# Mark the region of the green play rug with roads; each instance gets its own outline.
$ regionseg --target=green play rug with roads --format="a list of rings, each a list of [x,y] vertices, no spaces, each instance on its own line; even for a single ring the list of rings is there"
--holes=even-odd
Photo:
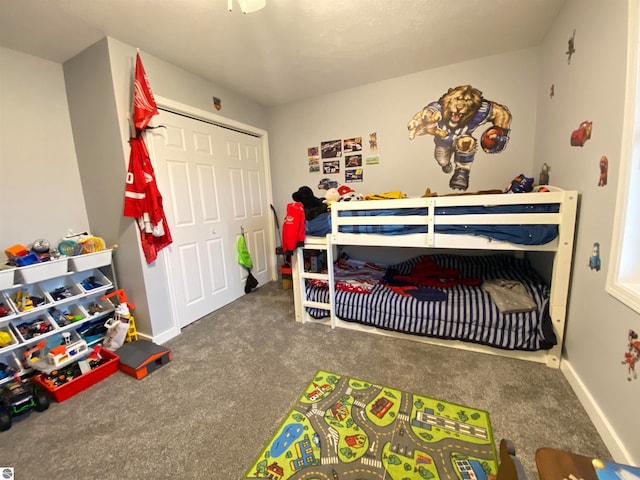
[[[489,474],[497,473],[498,462],[488,412],[334,373],[319,371],[310,382],[269,442],[246,472],[244,479],[282,479],[331,480],[362,478],[383,478],[393,480],[424,479],[453,479],[486,480]]]

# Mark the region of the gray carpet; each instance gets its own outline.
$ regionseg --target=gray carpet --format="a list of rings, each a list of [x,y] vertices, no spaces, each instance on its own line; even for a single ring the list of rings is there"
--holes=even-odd
[[[173,361],[140,381],[121,372],[60,404],[54,403],[43,413],[33,412],[18,419],[9,431],[0,433],[0,466],[14,466],[16,479],[103,479],[209,479],[232,480],[241,478],[269,439],[316,371],[321,369],[489,411],[496,442],[505,437],[514,441],[529,478],[537,479],[534,456],[538,447],[553,447],[610,460],[608,451],[561,372],[542,365],[381,336],[311,324],[300,325],[294,321],[292,292],[273,282],[185,328],[182,334],[165,345],[173,351]]]

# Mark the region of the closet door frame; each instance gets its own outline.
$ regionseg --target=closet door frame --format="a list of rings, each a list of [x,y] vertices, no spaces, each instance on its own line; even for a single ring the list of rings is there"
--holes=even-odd
[[[273,203],[273,197],[268,142],[268,134],[265,130],[211,113],[164,97],[154,96],[158,107],[180,115],[184,115],[243,133],[251,135],[259,138],[261,147],[266,189],[265,196],[266,203],[265,208],[270,211],[269,205]],[[167,290],[170,297],[172,324],[176,332],[180,332],[181,328],[176,305],[176,300],[173,296],[173,291],[169,281],[171,273],[169,254],[166,250],[161,250],[158,255],[162,257],[162,262]],[[271,273],[271,281],[277,280],[277,269],[275,251],[276,246],[275,241],[276,230],[274,222],[269,222],[268,239],[268,252],[274,252],[274,255],[268,255],[268,268]]]

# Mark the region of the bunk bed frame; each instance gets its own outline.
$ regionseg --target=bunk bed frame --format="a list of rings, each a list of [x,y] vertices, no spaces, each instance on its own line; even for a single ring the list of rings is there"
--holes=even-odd
[[[333,328],[337,327],[414,340],[420,342],[521,359],[545,364],[550,367],[559,368],[561,360],[572,259],[578,192],[561,190],[555,187],[545,187],[549,191],[517,194],[468,195],[368,201],[338,202],[333,204],[331,210],[331,232],[324,237],[307,237],[304,247],[298,248],[292,258],[292,268],[296,321],[303,323],[309,322],[326,324]],[[329,267],[333,265],[338,246],[412,247],[426,249],[510,251],[522,256],[527,252],[549,252],[553,255],[550,284],[549,312],[558,343],[549,350],[527,351],[502,349],[463,341],[421,336],[387,330],[342,320],[336,317],[333,304],[335,293],[333,268],[328,268],[326,273],[305,272],[304,255],[307,250],[326,250],[326,262]],[[437,233],[438,226],[447,225],[558,225],[558,235],[553,241],[540,245],[524,245],[495,240],[475,235]],[[551,204],[559,204],[558,213],[489,213],[454,215],[437,215],[437,207],[452,207]],[[342,226],[373,225],[415,225],[426,226],[426,233],[412,233],[401,235],[388,235],[372,233],[344,233]],[[310,279],[326,280],[329,287],[329,303],[309,301],[306,297],[306,282]],[[409,216],[383,213],[378,216],[342,216],[341,212],[372,210],[386,211],[399,208],[426,208],[427,214]],[[319,308],[329,311],[329,316],[318,320],[309,315],[306,308]]]

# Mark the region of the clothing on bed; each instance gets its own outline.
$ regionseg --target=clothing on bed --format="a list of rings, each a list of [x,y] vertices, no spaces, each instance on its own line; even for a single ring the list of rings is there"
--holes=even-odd
[[[325,236],[331,232],[331,213],[324,213],[306,221],[306,231],[307,235],[312,236]]]
[[[443,301],[447,299],[447,294],[442,290],[436,288],[411,285],[395,286],[387,284],[387,288],[402,296],[409,296],[417,299],[421,301]]]
[[[407,196],[400,191],[399,190],[395,191],[388,192],[375,194],[366,194],[364,197],[365,200],[376,200],[393,199],[397,199],[406,198]]]
[[[388,269],[384,277],[384,281],[389,284],[397,286],[408,285],[438,287],[451,287],[457,285],[480,285],[482,280],[478,278],[463,278],[460,271],[456,269],[443,267],[434,261],[431,256],[424,256],[413,266],[408,274],[403,274],[392,268]]]
[[[533,311],[538,307],[531,297],[522,283],[517,281],[504,279],[496,279],[483,282],[482,286],[485,291],[487,291],[502,313],[509,313]]]
[[[386,271],[385,267],[377,265],[373,263],[356,260],[344,255],[334,263],[334,281],[335,289],[357,293],[370,293],[374,286],[378,284],[383,277]],[[328,288],[327,281],[314,279],[309,282],[310,284],[324,288]]]

